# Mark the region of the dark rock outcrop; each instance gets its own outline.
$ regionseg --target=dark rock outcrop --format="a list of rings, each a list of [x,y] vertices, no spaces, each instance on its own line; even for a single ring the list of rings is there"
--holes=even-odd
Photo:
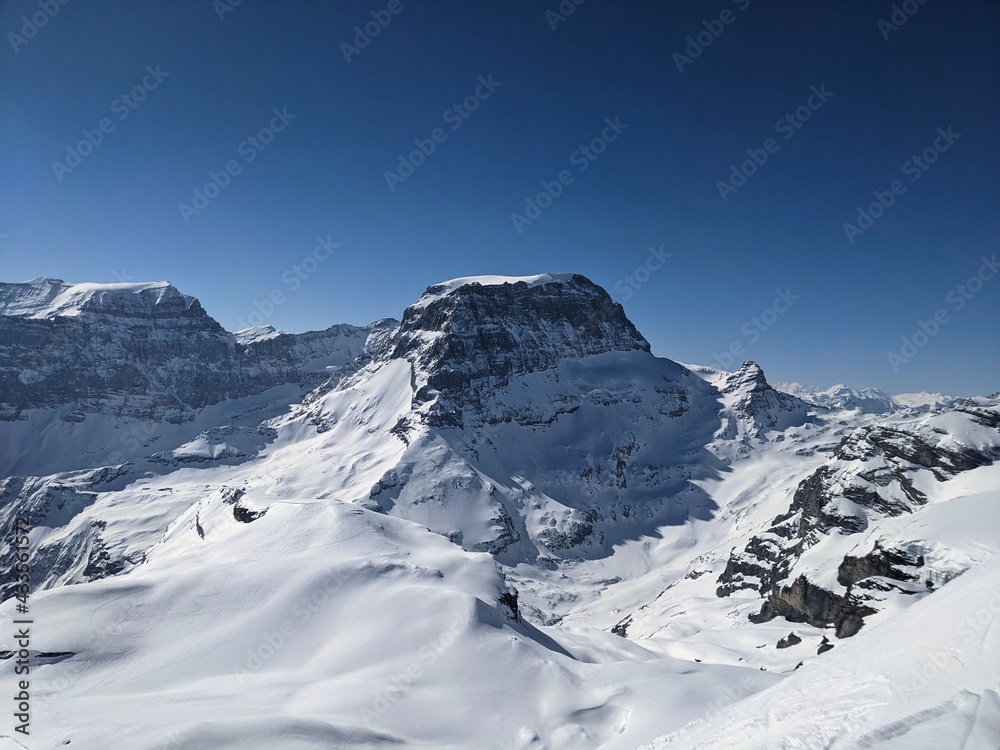
[[[498,603],[506,608],[508,613],[507,617],[512,621],[517,622],[521,622],[521,617],[518,602],[518,591],[512,590],[502,593],[498,598]]]
[[[901,581],[913,581],[918,579],[917,575],[905,569],[910,568],[920,568],[924,566],[924,555],[913,554],[904,550],[883,547],[882,540],[876,540],[873,551],[859,557],[846,555],[838,570],[838,582],[845,587],[872,576],[878,576]]]
[[[777,641],[776,648],[781,649],[785,649],[797,645],[802,642],[801,638],[793,632]]]
[[[756,623],[765,622],[780,616],[791,622],[803,622],[818,628],[834,626],[837,637],[844,638],[856,634],[863,624],[863,617],[876,613],[877,610],[852,597],[849,587],[847,594],[841,596],[812,583],[804,576],[800,576],[790,585],[777,587],[768,597],[759,613],[750,617],[751,621]]]

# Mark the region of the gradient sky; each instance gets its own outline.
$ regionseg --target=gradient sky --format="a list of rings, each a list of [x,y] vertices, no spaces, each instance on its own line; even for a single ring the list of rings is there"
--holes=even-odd
[[[234,0],[151,3],[74,1],[46,15],[47,0],[6,0],[0,7],[0,139],[0,278],[16,282],[45,275],[73,281],[171,280],[232,331],[244,320],[295,332],[398,315],[426,286],[455,276],[581,272],[610,291],[660,355],[687,362],[725,365],[729,346],[762,364],[770,380],[974,394],[1000,390],[1000,278],[964,285],[998,249],[1000,218],[999,5],[993,0],[904,2],[917,11],[892,31],[892,3],[867,0],[666,2],[585,1],[563,20],[545,14],[559,2],[483,3],[460,0],[401,0],[389,23],[348,61],[342,48],[389,0],[320,2],[245,0],[219,16]],[[515,228],[511,216],[565,169],[573,179],[532,224]],[[906,188],[868,229],[849,243],[844,227],[896,179]],[[718,183],[770,137],[778,147],[739,190],[721,198]],[[437,127],[445,137],[410,177],[390,189],[385,175]],[[199,214],[184,218],[179,207],[232,160],[240,169]],[[52,166],[105,118],[109,132],[70,172]],[[833,93],[797,129],[776,123],[808,102],[812,86]],[[480,75],[500,83],[464,120],[446,111],[476,92]],[[575,151],[603,135],[606,117],[628,126],[592,161]],[[274,107],[295,116],[261,151],[245,141],[272,122]],[[706,24],[723,31],[678,71],[677,57]],[[660,247],[670,256],[635,289],[626,281]],[[936,144],[945,149],[925,171],[906,162]],[[323,262],[310,261],[319,236],[340,244]],[[150,89],[132,109],[120,98],[145,80]],[[275,289],[282,299],[269,315],[251,316]],[[779,289],[799,298],[772,313]],[[944,310],[931,336],[916,332]],[[960,137],[948,146],[936,131],[949,128]],[[902,352],[903,338],[915,336],[920,346]],[[908,358],[891,367],[889,351]],[[146,67],[168,74],[156,83]]]

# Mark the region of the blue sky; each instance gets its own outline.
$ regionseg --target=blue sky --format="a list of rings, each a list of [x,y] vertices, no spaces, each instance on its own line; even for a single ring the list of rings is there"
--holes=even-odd
[[[891,392],[933,390],[962,395],[1000,390],[1000,280],[990,264],[1000,237],[1000,109],[997,98],[1000,8],[987,0],[903,3],[914,13],[893,16],[893,3],[834,0],[769,6],[759,0],[564,4],[548,3],[392,2],[198,1],[151,3],[14,0],[0,5],[0,98],[0,279],[23,280],[44,275],[75,281],[171,280],[231,330],[252,321],[294,332],[397,315],[430,284],[457,276],[581,272],[609,290],[661,356],[708,365],[755,358],[773,381],[879,386]],[[525,205],[547,185],[554,197],[537,213]],[[879,193],[889,206],[858,219]]]

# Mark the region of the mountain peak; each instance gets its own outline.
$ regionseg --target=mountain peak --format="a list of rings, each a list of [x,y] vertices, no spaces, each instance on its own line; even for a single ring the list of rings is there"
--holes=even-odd
[[[768,384],[762,368],[754,361],[746,361],[739,369],[720,381],[719,385],[737,416],[747,421],[751,432],[759,436],[769,430],[782,430],[789,426],[803,424],[808,418],[809,405],[799,398],[776,390]]]
[[[770,388],[761,367],[754,361],[745,361],[742,366],[728,377],[723,388],[724,393],[733,393],[737,392],[746,393],[753,391],[762,391]]]

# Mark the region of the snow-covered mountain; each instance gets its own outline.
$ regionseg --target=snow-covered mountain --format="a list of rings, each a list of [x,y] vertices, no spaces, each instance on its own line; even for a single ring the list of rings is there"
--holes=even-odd
[[[826,388],[806,386],[796,383],[778,384],[779,390],[796,396],[809,403],[834,410],[855,411],[877,414],[884,414],[897,410],[902,404],[896,402],[892,396],[875,388],[852,388],[842,384]]]
[[[957,614],[986,606],[964,581],[993,578],[999,516],[1000,398],[974,398],[921,411],[872,390],[773,388],[753,361],[731,373],[659,358],[607,292],[580,275],[460,278],[430,287],[395,320],[289,335],[265,326],[229,334],[196,301],[167,284],[75,285],[49,279],[0,286],[0,445],[4,445],[0,498],[3,570],[14,571],[16,517],[31,516],[31,617],[43,625],[32,642],[37,747],[319,748],[397,745],[453,748],[738,747],[744,735],[761,747],[826,747],[851,712],[865,712],[850,728],[860,747],[884,746],[907,734],[947,748],[950,736],[988,737],[1000,724],[996,706],[998,630],[985,627],[961,644],[971,658],[993,658],[993,668],[953,670],[926,692],[901,679],[920,666],[920,653],[887,654],[882,643],[903,639],[923,616],[941,624],[921,642],[933,649]],[[19,581],[6,572],[1,582],[3,633],[13,633]],[[818,690],[841,712],[809,713],[794,701]],[[13,678],[15,648],[0,653],[0,675]],[[852,671],[865,689],[857,697],[836,677]],[[795,709],[811,719],[797,724],[781,718]]]
[[[181,293],[169,283],[71,284],[55,279],[43,278],[20,284],[0,283],[0,421],[4,423],[0,473],[42,473],[118,462],[182,444],[207,427],[236,423],[255,427],[266,413],[277,413],[359,356],[396,326],[397,320],[379,321],[365,328],[339,324],[323,331],[294,335],[235,335],[223,329],[194,298]]]
[[[811,404],[837,411],[855,411],[874,414],[887,414],[894,411],[907,410],[914,412],[930,412],[949,409],[959,403],[962,399],[937,393],[920,392],[890,395],[876,388],[854,388],[841,384],[823,388],[793,383],[782,383],[776,386],[778,390],[795,396]]]
[[[943,395],[939,393],[918,392],[916,393],[906,393],[893,396],[893,401],[901,407],[915,410],[932,411],[949,407],[959,400],[952,396]]]

